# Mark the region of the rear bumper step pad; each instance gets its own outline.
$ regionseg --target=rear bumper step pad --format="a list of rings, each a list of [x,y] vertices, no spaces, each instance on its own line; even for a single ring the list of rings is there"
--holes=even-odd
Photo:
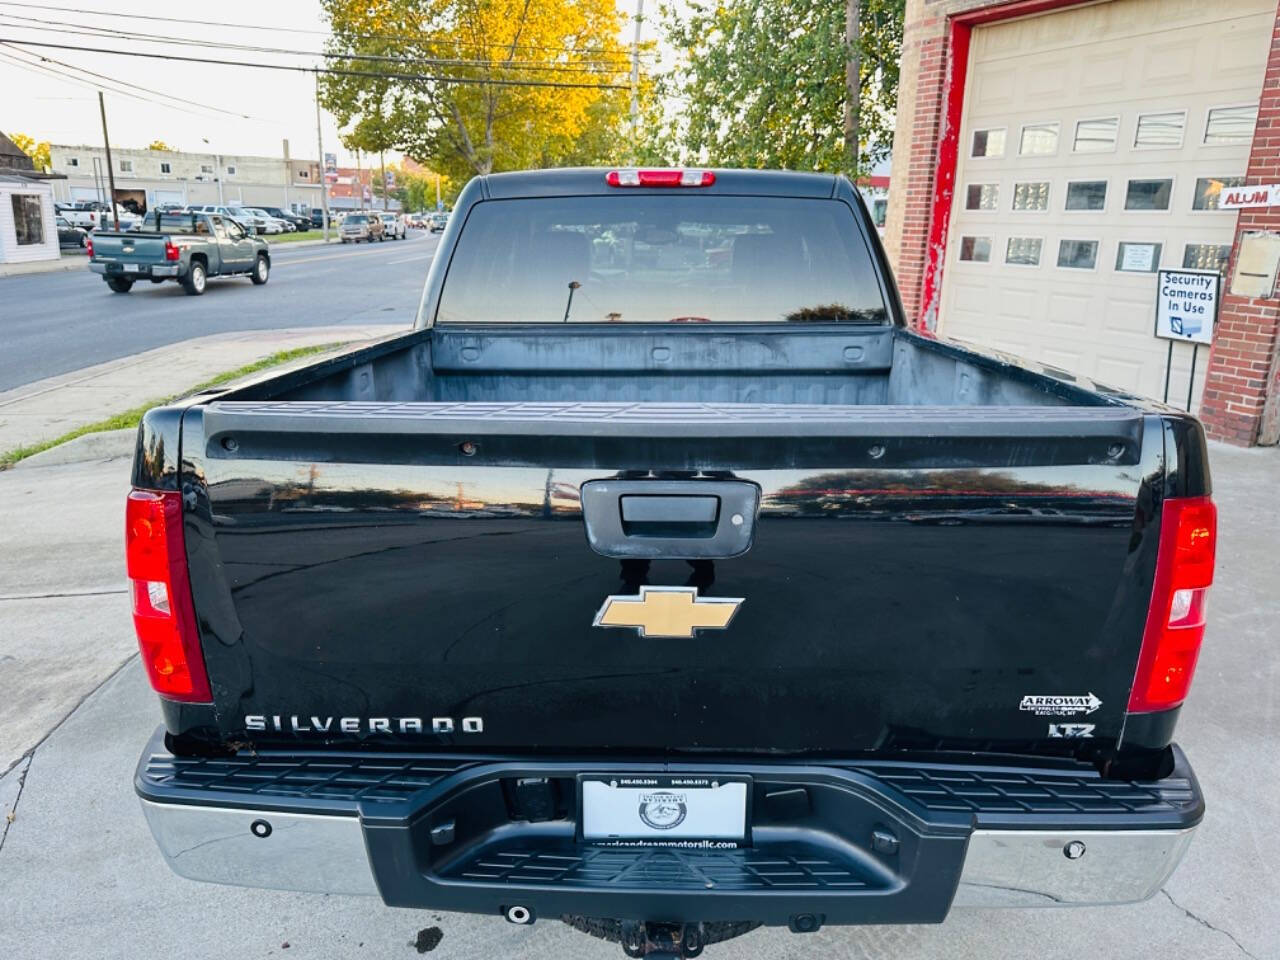
[[[738,919],[785,925],[798,915],[821,915],[825,923],[939,922],[954,905],[1046,905],[1132,902],[1154,895],[1177,865],[1203,812],[1203,800],[1186,760],[1176,748],[1174,773],[1159,782],[1109,781],[1081,766],[1008,767],[878,762],[827,763],[640,764],[612,761],[536,762],[511,758],[324,752],[262,752],[215,758],[179,758],[167,753],[159,730],[140,759],[135,784],[155,839],[174,871],[193,879],[269,888],[379,895],[391,905],[502,914],[515,904],[543,916],[579,914],[672,922]],[[579,772],[693,771],[750,774],[755,784],[750,847],[735,849],[595,846],[576,839],[576,798],[568,785]],[[558,818],[535,823],[511,818],[509,783],[520,777],[544,777],[560,786]],[[764,798],[773,791],[794,797],[799,788],[808,802],[772,808]]]

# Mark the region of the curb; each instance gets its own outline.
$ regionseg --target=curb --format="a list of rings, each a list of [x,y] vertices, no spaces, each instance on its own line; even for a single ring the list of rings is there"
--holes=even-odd
[[[89,261],[87,256],[74,258],[63,258],[56,264],[52,261],[34,261],[27,263],[0,264],[0,277],[36,275],[46,273],[67,272],[79,269],[86,269]]]
[[[137,428],[130,427],[115,430],[95,432],[77,437],[15,463],[8,469],[15,470],[61,465],[90,461],[104,461],[133,455],[138,435]]]

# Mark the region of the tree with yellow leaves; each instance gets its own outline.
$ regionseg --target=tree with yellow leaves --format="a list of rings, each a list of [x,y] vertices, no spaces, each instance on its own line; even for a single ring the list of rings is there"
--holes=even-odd
[[[36,170],[40,172],[49,172],[51,168],[50,142],[46,141],[37,141],[31,136],[20,133],[15,133],[10,135],[9,139],[32,160]]]
[[[499,170],[606,161],[622,151],[622,124],[627,98],[628,54],[620,42],[621,16],[613,0],[332,0],[322,0],[332,29],[328,65],[342,72],[322,77],[322,101],[363,150],[397,149],[426,160],[443,173],[459,180]]]

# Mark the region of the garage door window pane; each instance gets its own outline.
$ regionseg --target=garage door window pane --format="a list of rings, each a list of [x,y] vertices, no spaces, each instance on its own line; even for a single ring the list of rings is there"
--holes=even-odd
[[[1114,148],[1118,137],[1119,117],[1077,121],[1072,151],[1079,153],[1111,152]]]
[[[960,257],[961,261],[982,262],[989,262],[991,249],[991,238],[983,236],[965,236],[961,238]]]
[[[973,135],[972,156],[977,157],[999,157],[1004,155],[1006,134],[1005,128],[995,129],[976,130]]]
[[[1214,178],[1197,178],[1193,206],[1193,210],[1215,210],[1219,209],[1221,194],[1224,189],[1244,186],[1245,177],[1224,177]]]
[[[1258,114],[1258,104],[1254,105],[1216,108],[1209,110],[1204,140],[1205,145],[1251,143]]]
[[[1159,179],[1157,180],[1132,180],[1128,181],[1125,203],[1125,210],[1136,211],[1169,210],[1172,185],[1172,179]]]
[[[40,195],[12,194],[11,199],[17,246],[44,244],[45,238],[41,199]]]
[[[1221,274],[1225,275],[1231,251],[1230,244],[1210,244],[1194,243],[1185,245],[1182,266],[1187,269],[1215,270]]]
[[[998,209],[998,184],[968,184],[966,191],[966,198],[965,209],[970,210],[976,210],[993,211]]]
[[[1048,209],[1049,189],[1049,182],[1031,182],[1015,184],[1013,199],[1013,211],[1043,211]]]
[[[1059,132],[1059,126],[1058,122],[1026,125],[1022,128],[1019,149],[1019,154],[1026,156],[1039,156],[1056,154]]]
[[[1065,209],[1070,211],[1085,210],[1104,210],[1107,188],[1107,181],[1079,181],[1068,183],[1067,189]]]
[[[1138,147],[1159,148],[1174,148],[1181,147],[1185,122],[1185,111],[1144,114],[1138,117],[1134,146]]]
[[[1146,273],[1155,272],[1159,267],[1162,244],[1158,243],[1132,242],[1120,242],[1118,246],[1115,264],[1115,271],[1126,272]]]
[[[1096,264],[1098,248],[1098,241],[1072,240],[1060,240],[1057,262],[1058,267],[1078,269],[1093,269]]]
[[[1025,266],[1038,266],[1040,262],[1042,243],[1041,238],[1010,237],[1007,242],[1005,260],[1006,264]]]

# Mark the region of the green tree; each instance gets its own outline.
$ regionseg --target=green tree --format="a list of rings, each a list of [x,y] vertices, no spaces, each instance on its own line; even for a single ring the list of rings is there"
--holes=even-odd
[[[664,6],[661,12],[662,31],[680,62],[656,79],[642,153],[645,159],[752,167],[782,167],[862,174],[891,148],[905,0],[864,0],[851,6],[846,0],[721,0],[715,3],[695,2],[682,7]],[[852,61],[857,68],[860,94],[856,110],[848,111],[846,69]],[[856,48],[846,41],[846,23],[857,23],[859,41]],[[844,140],[850,122],[856,131],[857,160]]]
[[[46,141],[37,141],[31,136],[20,133],[10,134],[10,140],[31,159],[36,170],[42,172],[49,172],[52,166],[50,151],[50,143]]]
[[[155,139],[148,145],[147,149],[153,151],[161,151],[172,152],[177,149],[169,145],[164,141],[160,139]]]
[[[547,0],[535,5],[529,0],[321,0],[333,32],[328,45],[332,65],[360,75],[329,74],[321,78],[321,100],[363,149],[397,149],[428,160],[433,168],[458,181],[496,170],[564,164],[617,148],[627,93],[609,86],[626,83],[630,62],[620,39],[621,17],[614,0]],[[358,59],[373,56],[392,60]]]

